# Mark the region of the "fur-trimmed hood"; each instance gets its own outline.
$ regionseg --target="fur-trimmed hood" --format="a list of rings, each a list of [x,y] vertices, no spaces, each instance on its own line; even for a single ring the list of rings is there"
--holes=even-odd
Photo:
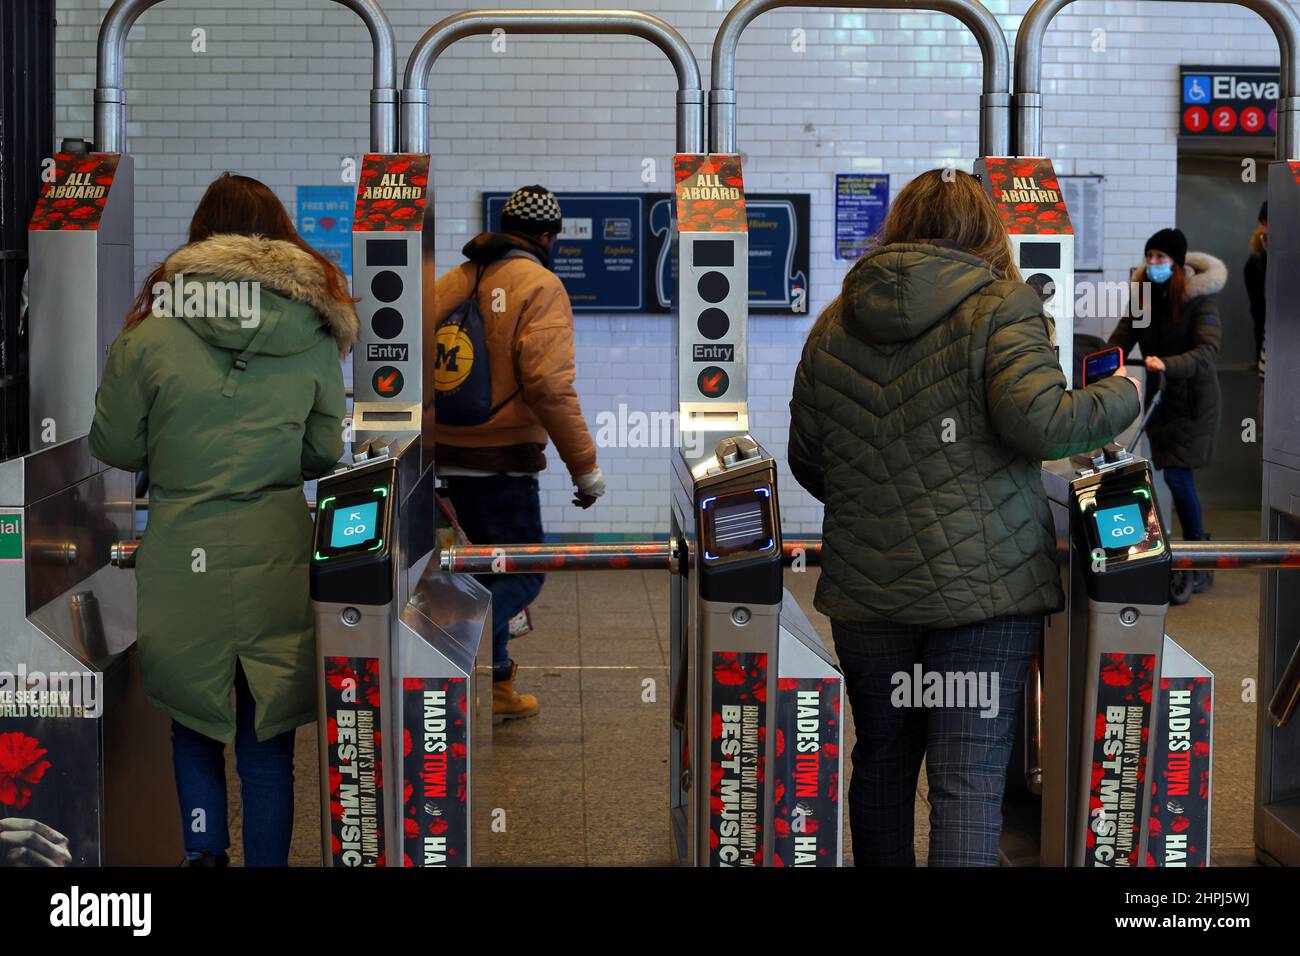
[[[309,307],[304,312],[314,312],[322,329],[334,338],[341,357],[346,355],[359,335],[359,324],[354,305],[349,301],[342,302],[329,295],[325,274],[315,259],[293,243],[256,236],[222,234],[179,248],[164,262],[162,281],[171,283],[178,274],[185,279],[208,276],[224,281],[259,282],[263,299],[262,308],[278,306],[283,315],[300,311],[287,308],[288,300]],[[200,323],[188,322],[204,339],[221,338],[214,344],[241,349],[246,343],[237,340],[251,338],[251,329],[241,329],[239,323],[219,322],[218,316],[199,316]],[[268,354],[289,354],[300,349],[293,348],[294,329],[282,322],[272,337],[280,342],[268,341],[259,351]],[[300,332],[307,333],[301,347],[310,347],[310,324]],[[211,323],[211,335],[201,326],[204,321]],[[279,303],[267,300],[268,295],[280,299]],[[236,341],[228,341],[237,329],[240,334],[235,335]]]
[[[1190,301],[1200,297],[1217,293],[1225,287],[1228,277],[1228,269],[1223,261],[1207,253],[1190,251],[1185,256],[1184,268],[1186,276],[1183,292],[1183,301]],[[1146,280],[1146,269],[1144,264],[1133,271],[1132,281],[1141,282]]]

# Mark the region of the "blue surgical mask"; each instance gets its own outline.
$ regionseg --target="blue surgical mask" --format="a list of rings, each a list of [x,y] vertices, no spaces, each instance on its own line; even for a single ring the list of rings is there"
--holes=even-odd
[[[1146,267],[1146,275],[1152,281],[1158,284],[1162,284],[1170,279],[1172,275],[1173,269],[1172,263],[1160,263],[1148,264]]]

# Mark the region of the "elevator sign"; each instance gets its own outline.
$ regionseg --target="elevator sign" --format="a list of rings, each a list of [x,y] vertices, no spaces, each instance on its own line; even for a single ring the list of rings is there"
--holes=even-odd
[[[1278,71],[1274,68],[1245,66],[1185,66],[1180,67],[1180,137],[1230,136],[1235,137],[1270,137],[1276,134],[1276,110],[1280,84]]]

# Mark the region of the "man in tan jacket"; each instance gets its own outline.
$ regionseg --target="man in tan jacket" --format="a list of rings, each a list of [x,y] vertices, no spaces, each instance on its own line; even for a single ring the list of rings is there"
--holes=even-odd
[[[438,324],[470,296],[477,282],[477,304],[483,320],[490,372],[492,413],[485,423],[471,426],[435,425],[435,470],[467,536],[475,544],[540,543],[543,539],[537,474],[546,467],[545,445],[552,440],[575,485],[574,506],[589,508],[606,491],[595,448],[574,387],[575,357],[572,308],[562,283],[549,268],[551,248],[563,222],[557,197],[541,186],[525,186],[514,192],[503,208],[500,232],[482,232],[462,248],[468,260],[436,281],[433,313],[426,316],[425,336],[434,340]],[[480,579],[492,593],[494,686],[493,703],[494,722],[531,716],[539,711],[537,697],[514,692],[515,665],[508,652],[512,620],[523,613],[542,589],[542,574],[481,575]],[[448,358],[444,352],[424,374],[437,378],[438,363]]]

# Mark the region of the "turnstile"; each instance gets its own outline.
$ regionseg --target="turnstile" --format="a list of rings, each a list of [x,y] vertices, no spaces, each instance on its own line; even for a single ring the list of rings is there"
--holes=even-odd
[[[354,452],[353,462],[320,481],[311,567],[311,588],[317,632],[323,857],[326,866],[469,866],[473,856],[472,773],[478,750],[475,734],[491,722],[479,720],[478,656],[490,609],[486,589],[469,577],[440,571],[433,555],[433,470],[421,467],[414,435],[396,439],[376,439]]]
[[[671,580],[669,808],[678,861],[701,866],[838,866],[842,860],[841,809],[843,678],[799,607],[782,585],[783,560],[774,461],[748,436],[724,438],[707,456],[677,458],[673,512],[675,556]]]
[[[483,634],[491,621],[488,590],[470,577],[442,572],[435,561],[433,440],[431,415],[433,337],[423,335],[423,315],[431,307],[434,223],[427,154],[371,153],[362,160],[353,227],[353,286],[361,327],[354,363],[353,450],[351,461],[319,482],[311,583],[317,634],[323,862],[337,866],[467,866],[473,861],[473,768],[490,736],[490,719],[479,719],[478,656],[491,653]]]
[[[0,602],[6,627],[0,635],[0,742],[21,783],[0,796],[0,819],[43,822],[67,838],[68,864],[175,865],[184,858],[171,757],[169,717],[145,701],[135,640],[136,610],[133,564],[136,527],[135,477],[92,459],[86,436],[94,415],[95,393],[109,345],[120,330],[134,297],[134,162],[127,152],[124,79],[127,36],[139,15],[161,0],[116,0],[100,25],[93,150],[55,154],[29,226],[30,272],[29,454],[0,462]],[[376,56],[372,146],[389,149],[395,114],[391,27],[373,0],[335,0],[358,13],[369,26]]]
[[[1264,388],[1262,538],[1271,543],[1300,541],[1300,404],[1294,384],[1300,371],[1300,216],[1300,158],[1293,152],[1291,160],[1274,162],[1269,167],[1270,226],[1266,332],[1268,363]],[[1293,573],[1273,571],[1264,575],[1260,606],[1259,669],[1254,838],[1257,858],[1266,863],[1300,866],[1300,722],[1295,713],[1300,696],[1300,590],[1291,586]]]
[[[1209,865],[1213,676],[1164,632],[1174,549],[1163,526],[1149,463],[1112,447],[1092,458],[1083,457],[1048,464],[1043,473],[1060,549],[1065,608],[1047,618],[1040,671],[1031,675],[1024,730],[1024,791],[1014,779],[1020,768],[1013,762],[1002,848],[1005,863],[1112,867]]]
[[[0,601],[5,625],[0,635],[0,742],[17,776],[0,800],[0,819],[39,821],[66,837],[67,858],[57,860],[71,865],[176,864],[183,858],[179,826],[157,827],[156,820],[179,817],[170,763],[169,718],[144,700],[136,638],[134,572],[112,568],[109,555],[114,542],[134,535],[134,483],[131,474],[108,468],[91,457],[87,435],[94,411],[94,395],[107,349],[131,302],[133,231],[131,158],[117,153],[57,154],[30,221],[30,453],[0,462]]]

